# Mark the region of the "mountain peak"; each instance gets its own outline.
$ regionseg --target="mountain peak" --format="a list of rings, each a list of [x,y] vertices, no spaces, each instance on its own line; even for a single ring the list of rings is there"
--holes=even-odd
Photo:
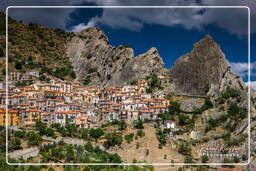
[[[174,80],[176,92],[179,94],[198,95],[206,95],[209,90],[212,86],[220,86],[223,76],[228,71],[229,65],[226,59],[224,54],[221,50],[219,45],[215,42],[211,36],[207,35],[196,43],[195,42],[193,50],[189,53],[182,56],[175,62],[173,67],[171,70],[171,76]]]
[[[109,40],[108,39],[104,32],[100,29],[95,27],[91,27],[83,30],[79,33],[78,32],[78,36],[80,36],[84,38],[95,40],[104,40],[102,41],[108,43]]]
[[[213,48],[220,49],[220,47],[210,35],[207,35],[194,44],[194,49],[198,49],[200,50],[204,48]]]

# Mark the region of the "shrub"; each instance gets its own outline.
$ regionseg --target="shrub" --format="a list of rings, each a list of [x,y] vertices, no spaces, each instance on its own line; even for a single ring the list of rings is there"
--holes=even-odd
[[[155,87],[159,87],[160,83],[157,75],[156,74],[152,74],[150,80],[149,84],[150,86],[150,87],[154,88]]]
[[[74,80],[76,77],[76,73],[73,71],[72,72],[71,70],[70,75]]]
[[[18,61],[15,63],[15,69],[20,70],[22,70],[22,63]]]
[[[193,163],[193,158],[190,156],[185,156],[184,164],[185,163]]]
[[[222,95],[223,98],[226,99],[231,98],[235,98],[239,96],[240,94],[240,92],[238,90],[228,87],[224,93]]]
[[[129,143],[133,141],[134,133],[129,133],[131,134],[128,134],[124,136],[125,140]]]
[[[15,137],[20,138],[24,138],[26,134],[26,132],[24,131],[15,131],[14,134]]]
[[[148,88],[146,88],[146,93],[152,93],[153,91],[154,90],[150,87]]]
[[[88,78],[84,79],[83,84],[86,85],[90,84],[91,82],[91,81],[90,77],[86,77]]]
[[[177,102],[171,102],[168,108],[169,110],[169,114],[174,115],[178,114],[181,110],[180,108],[180,104]]]
[[[137,85],[138,81],[136,80],[134,80],[129,83],[132,85]]]
[[[11,139],[9,146],[9,150],[18,150],[22,148],[21,146],[21,142],[20,138],[13,138],[15,139]]]
[[[137,120],[134,127],[137,129],[143,129],[144,128],[143,123],[143,121],[142,120],[138,120],[138,122]]]
[[[158,130],[157,132],[157,136],[158,140],[159,141],[161,145],[165,145],[167,140],[167,138],[165,134],[164,134],[162,130]]]
[[[34,132],[29,132],[27,136],[29,143],[28,141],[29,145],[33,145],[31,146],[36,145],[40,145],[42,143],[42,139],[41,136],[40,136]]]
[[[112,132],[114,133],[110,133],[106,134],[105,139],[106,137],[106,141],[104,142],[104,146],[107,148],[109,148],[113,146],[117,146],[115,145],[120,146],[122,143],[123,139],[121,134],[120,133]]]
[[[103,135],[104,135],[104,131],[103,130],[99,128],[95,129],[94,130],[93,128],[89,130],[89,133],[92,138],[97,139]]]
[[[207,163],[209,160],[208,156],[205,155],[201,157],[202,161],[202,163]]]
[[[145,136],[145,132],[141,130],[139,130],[138,129],[137,134],[139,137],[144,137]]]
[[[88,142],[84,145],[84,149],[89,152],[93,152],[94,151],[92,143],[90,141]]]
[[[184,155],[190,155],[191,153],[191,147],[188,142],[184,141],[186,140],[181,140],[178,145],[178,152]]]
[[[118,123],[119,127],[120,130],[125,130],[127,127],[127,123],[123,120],[122,120]]]
[[[228,115],[236,117],[238,119],[242,119],[246,117],[247,115],[247,109],[243,107],[239,107],[236,103],[233,103],[229,106],[228,111]]]

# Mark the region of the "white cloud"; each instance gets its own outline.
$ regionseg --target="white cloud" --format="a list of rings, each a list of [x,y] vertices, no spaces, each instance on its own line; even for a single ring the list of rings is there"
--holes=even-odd
[[[248,86],[249,86],[250,83],[250,87],[255,90],[256,90],[256,81],[251,81],[253,82],[248,82],[244,83]]]
[[[76,33],[88,28],[95,27],[96,27],[96,24],[95,20],[90,20],[87,24],[81,23],[77,25],[72,27],[71,31]]]
[[[249,67],[248,63],[244,62],[246,63],[242,62],[230,62],[231,67],[231,71],[243,77],[244,76],[248,75],[248,70],[249,72],[248,67]],[[252,70],[256,69],[256,62],[251,62],[250,69]]]

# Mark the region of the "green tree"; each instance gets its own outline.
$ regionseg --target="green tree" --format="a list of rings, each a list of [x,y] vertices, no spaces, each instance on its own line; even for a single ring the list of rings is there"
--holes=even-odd
[[[151,76],[150,83],[149,82],[150,87],[158,87],[160,84],[158,77],[156,74],[152,74]]]
[[[171,102],[168,108],[169,110],[169,114],[174,115],[178,114],[179,112],[180,114],[181,109],[180,108],[180,104],[177,102]]]
[[[202,161],[202,163],[207,163],[209,160],[208,156],[205,155],[201,157]]]
[[[34,132],[29,132],[27,136],[29,143],[28,141],[29,145],[33,145],[31,146],[36,145],[40,145],[42,143],[42,139],[41,136],[40,136]]]
[[[179,142],[178,147],[178,152],[184,155],[190,155],[191,153],[191,147],[189,143],[184,140],[183,140]]]
[[[97,139],[103,135],[104,135],[104,131],[100,128],[93,129],[93,128],[89,130],[90,137],[95,138],[93,139]]]
[[[15,69],[20,70],[22,70],[22,63],[18,61],[15,63]]]
[[[134,135],[134,133],[129,133],[131,134],[128,134],[124,136],[125,140],[129,143],[132,142]]]
[[[137,129],[143,129],[144,128],[143,123],[143,121],[141,120],[139,120],[135,122],[135,126],[133,126]]]
[[[109,148],[113,146],[117,146],[115,145],[120,146],[122,143],[123,139],[121,133],[120,133],[112,132],[114,133],[110,133],[106,134],[105,139],[106,137],[106,141],[104,142],[104,146],[107,148]]]
[[[9,150],[17,150],[22,149],[21,145],[21,141],[20,138],[14,138],[13,140],[12,138],[9,146]]]
[[[122,120],[118,123],[119,127],[120,130],[125,130],[127,127],[127,123],[123,120]]]
[[[154,90],[150,87],[148,88],[146,88],[146,93],[152,93],[153,91]]]
[[[89,152],[93,152],[94,148],[93,150],[93,146],[91,142],[87,142],[84,146],[84,149]]]
[[[144,137],[145,136],[145,132],[141,130],[139,130],[138,129],[137,134],[139,137]]]

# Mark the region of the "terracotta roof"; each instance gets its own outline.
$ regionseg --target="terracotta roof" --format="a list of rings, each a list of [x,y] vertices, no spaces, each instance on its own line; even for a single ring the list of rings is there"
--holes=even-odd
[[[79,112],[75,111],[56,111],[53,113],[58,114],[56,113],[67,114],[79,114]]]
[[[26,112],[44,112],[42,110],[32,109],[28,110],[24,111]]]
[[[155,98],[155,99],[161,101],[165,101],[169,99],[164,98]]]
[[[155,109],[158,108],[169,108],[166,106],[152,106],[151,108]]]

